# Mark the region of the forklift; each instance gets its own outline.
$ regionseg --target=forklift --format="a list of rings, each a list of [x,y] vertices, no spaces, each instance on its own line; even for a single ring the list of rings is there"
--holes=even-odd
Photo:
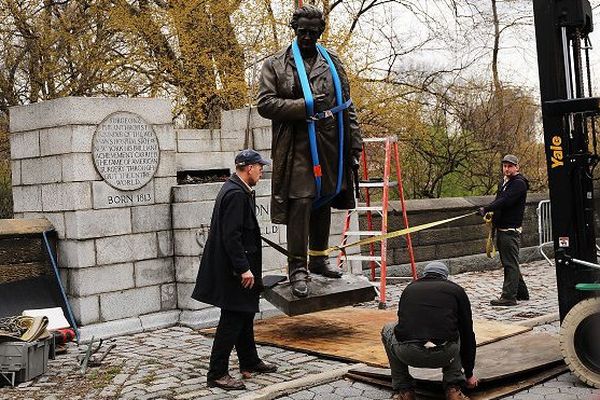
[[[600,267],[595,233],[594,190],[594,170],[600,161],[595,119],[600,113],[600,97],[593,97],[589,57],[591,46],[588,34],[593,31],[592,12],[589,0],[533,0],[544,136],[550,199],[552,206],[552,223],[560,320],[561,324],[560,333],[561,352],[568,367],[580,380],[600,389]]]

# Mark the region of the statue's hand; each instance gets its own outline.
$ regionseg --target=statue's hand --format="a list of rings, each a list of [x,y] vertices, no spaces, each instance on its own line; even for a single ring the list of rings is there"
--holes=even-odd
[[[353,151],[351,157],[352,157],[351,164],[352,168],[358,170],[360,166],[360,160],[361,152],[357,152]]]
[[[319,112],[324,111],[328,109],[326,104],[327,94],[317,94],[316,96],[315,94],[313,98],[314,102],[314,108],[315,112]]]

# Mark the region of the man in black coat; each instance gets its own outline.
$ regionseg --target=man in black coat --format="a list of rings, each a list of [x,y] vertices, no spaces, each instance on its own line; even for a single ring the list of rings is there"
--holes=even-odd
[[[496,232],[496,242],[504,272],[504,282],[500,298],[490,301],[492,306],[515,306],[518,300],[529,300],[529,293],[520,271],[519,260],[520,238],[522,231],[522,224],[528,187],[528,181],[519,171],[519,161],[515,155],[509,154],[502,159],[503,179],[499,184],[496,199],[488,205],[479,209],[479,214],[484,215],[488,212],[493,212],[492,222]]]
[[[468,400],[459,387],[465,382],[468,388],[474,388],[479,382],[473,372],[475,362],[476,346],[470,301],[463,288],[447,279],[448,269],[442,262],[434,261],[426,266],[422,277],[408,285],[403,291],[399,302],[398,315],[398,322],[385,325],[381,332],[383,344],[389,359],[395,400],[415,400],[414,381],[409,372],[408,366],[423,368],[442,368],[443,376],[443,383],[447,400]]]
[[[244,383],[230,376],[228,372],[229,358],[234,345],[238,355],[240,371],[244,377],[251,376],[252,372],[275,372],[277,366],[260,361],[254,339],[253,324],[255,313],[259,311],[259,295],[262,288],[262,260],[260,231],[255,212],[255,204],[253,188],[262,176],[263,166],[270,163],[253,150],[248,149],[239,153],[235,158],[236,172],[225,182],[216,199],[211,221],[210,229],[204,249],[195,287],[192,295],[193,299],[219,307],[222,311],[216,332],[211,353],[209,370],[207,374],[207,386],[218,387],[228,390],[238,390],[245,389]]]

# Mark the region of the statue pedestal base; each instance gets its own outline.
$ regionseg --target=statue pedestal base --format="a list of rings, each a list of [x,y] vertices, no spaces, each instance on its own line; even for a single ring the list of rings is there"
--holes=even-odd
[[[348,274],[339,279],[326,278],[319,275],[311,274],[311,281],[308,283],[309,287],[309,295],[304,298],[299,298],[293,295],[291,289],[289,282],[281,283],[270,289],[266,289],[263,293],[264,298],[288,316],[293,316],[352,305],[359,303],[372,301],[376,296],[376,290],[372,285],[365,277]]]

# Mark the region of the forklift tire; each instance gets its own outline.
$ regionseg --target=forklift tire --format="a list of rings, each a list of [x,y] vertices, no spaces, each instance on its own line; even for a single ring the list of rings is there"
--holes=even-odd
[[[597,339],[600,326],[600,297],[597,297],[584,300],[575,305],[566,316],[562,323],[560,331],[560,342],[561,352],[568,367],[581,381],[593,387],[600,388],[600,345]]]

